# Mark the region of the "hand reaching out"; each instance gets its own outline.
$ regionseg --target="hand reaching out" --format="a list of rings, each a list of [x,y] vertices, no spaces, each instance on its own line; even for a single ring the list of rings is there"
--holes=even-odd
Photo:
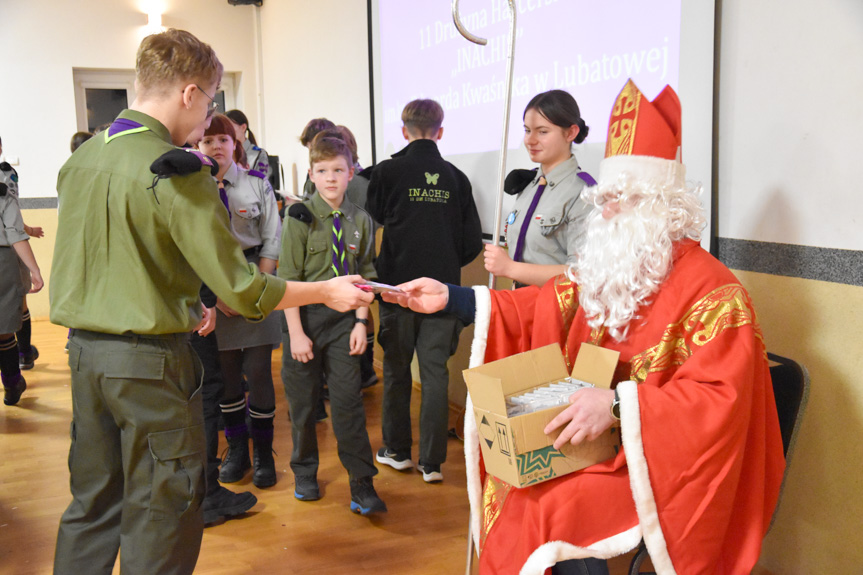
[[[389,303],[396,303],[417,312],[430,314],[443,310],[448,301],[449,291],[446,285],[433,279],[423,277],[397,286],[403,292],[384,292],[382,296],[383,300]]]

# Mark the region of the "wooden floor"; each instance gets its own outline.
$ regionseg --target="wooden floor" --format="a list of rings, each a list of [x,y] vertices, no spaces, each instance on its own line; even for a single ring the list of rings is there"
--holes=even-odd
[[[338,460],[330,422],[318,424],[321,459],[319,478],[324,496],[319,502],[302,503],[293,498],[293,478],[288,466],[291,443],[284,398],[279,377],[281,350],[276,350],[273,357],[277,404],[275,442],[278,485],[265,490],[255,488],[248,478],[230,489],[253,491],[260,501],[247,516],[205,529],[197,573],[219,575],[287,573],[418,574],[464,574],[468,511],[462,442],[450,438],[448,462],[442,467],[445,482],[435,485],[425,484],[417,471],[399,472],[381,465],[375,487],[390,509],[388,514],[373,520],[350,513],[347,475]],[[68,369],[64,352],[66,330],[44,321],[33,321],[33,342],[42,353],[33,370],[24,372],[29,386],[16,407],[0,406],[0,574],[28,575],[50,573],[58,520],[69,502],[67,458],[71,409]],[[381,444],[380,420],[381,384],[366,391],[365,401],[372,447],[376,450]],[[612,575],[626,574],[628,555],[610,562]],[[419,397],[415,392],[413,404],[415,424]]]

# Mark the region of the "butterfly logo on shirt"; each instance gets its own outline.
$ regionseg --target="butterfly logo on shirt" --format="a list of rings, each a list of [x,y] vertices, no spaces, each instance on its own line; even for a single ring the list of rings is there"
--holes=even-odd
[[[428,185],[437,185],[438,179],[440,175],[439,173],[433,174],[426,172],[425,174],[426,180]]]

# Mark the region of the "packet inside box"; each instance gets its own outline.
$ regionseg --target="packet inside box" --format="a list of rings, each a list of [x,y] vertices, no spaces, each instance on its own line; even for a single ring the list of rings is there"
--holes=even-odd
[[[568,371],[559,345],[551,345],[519,354],[464,371],[464,376],[471,396],[486,471],[513,486],[523,487],[558,477],[612,457],[617,453],[620,443],[618,427],[614,427],[601,437],[575,446],[567,444],[560,450],[555,450],[552,445],[560,430],[547,435],[543,431],[546,425],[568,406],[562,405],[520,415],[507,416],[507,399],[570,377],[604,388],[610,388],[619,353],[588,344],[581,344],[571,375]]]

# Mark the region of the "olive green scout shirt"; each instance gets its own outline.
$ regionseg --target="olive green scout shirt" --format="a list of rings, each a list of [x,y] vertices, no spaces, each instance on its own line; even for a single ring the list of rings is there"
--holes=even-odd
[[[149,169],[152,162],[173,148],[168,130],[160,122],[140,112],[125,109],[119,117],[142,125],[109,138],[109,129],[84,144],[64,165],[58,177],[59,221],[50,284],[50,319],[54,324],[106,333],[166,334],[191,331],[201,318],[200,288],[202,280],[229,306],[250,319],[260,320],[273,310],[285,293],[285,281],[262,273],[252,264],[248,264],[229,228],[228,216],[208,166],[192,174],[160,179],[153,189],[154,175]]]
[[[326,280],[335,276],[332,270],[332,238],[333,210],[316,191],[304,204],[312,214],[313,222],[307,223],[286,214],[284,221],[278,272],[279,277],[289,280],[302,281],[315,281]],[[359,274],[366,279],[377,279],[373,258],[374,250],[374,234],[371,216],[345,198],[339,209],[343,214],[340,219],[346,251],[349,273]]]

